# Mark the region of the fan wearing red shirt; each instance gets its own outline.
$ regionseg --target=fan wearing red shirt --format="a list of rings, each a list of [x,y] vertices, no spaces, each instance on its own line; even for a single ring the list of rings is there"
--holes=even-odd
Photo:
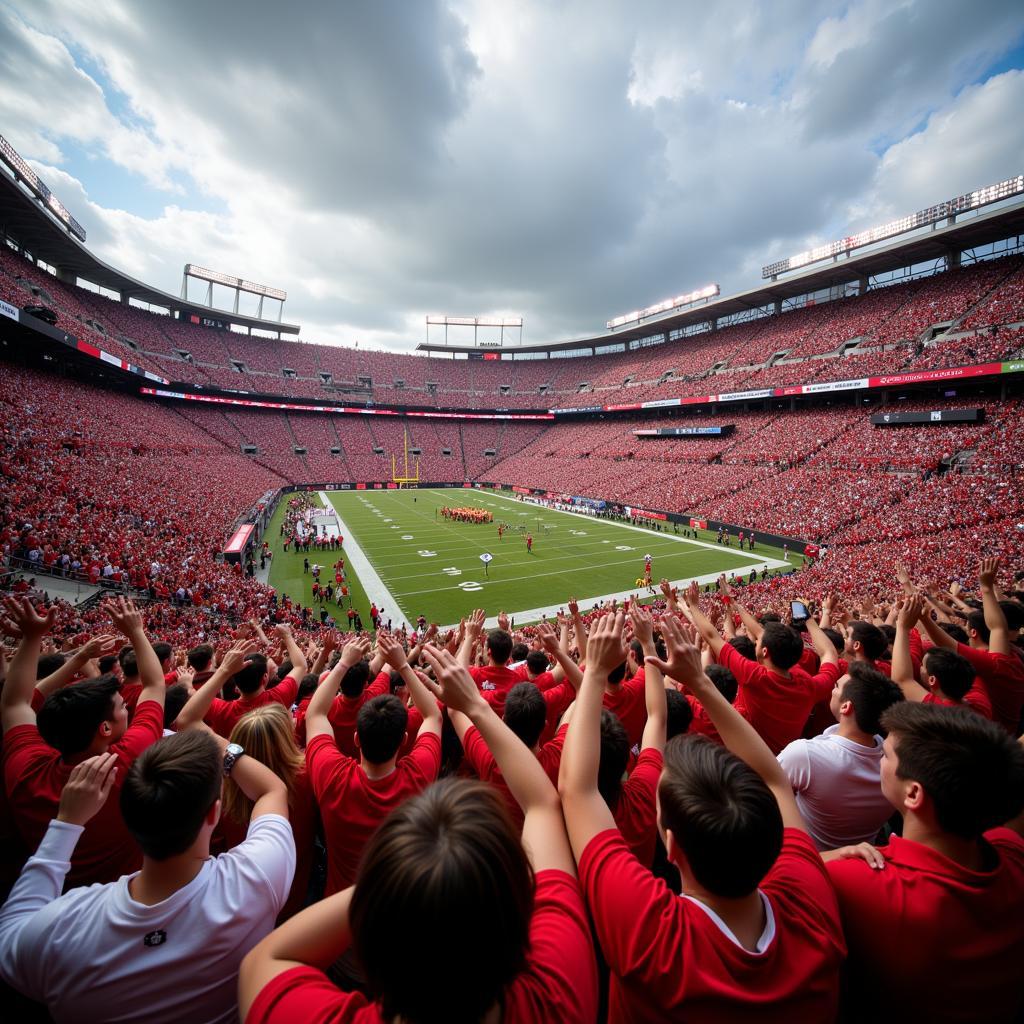
[[[926,614],[920,620],[935,646],[955,651],[970,661],[988,693],[992,709],[992,719],[1014,736],[1018,735],[1024,703],[1024,665],[1014,651],[1005,614],[999,603],[996,587],[999,558],[988,558],[981,561],[979,568],[979,580],[984,612],[973,611],[967,616],[970,646],[959,643]]]
[[[985,685],[979,685],[973,665],[963,656],[944,647],[930,647],[921,660],[921,683],[914,670],[911,637],[917,633],[913,628],[925,611],[924,599],[919,595],[915,594],[907,598],[898,616],[894,644],[891,676],[908,700],[930,704],[967,707],[989,719],[993,718],[991,706]]]
[[[844,996],[853,1020],[876,1015],[880,1007],[893,1019],[948,1021],[1017,1021],[1024,1005],[1019,969],[1024,951],[1024,841],[1017,832],[998,827],[1018,815],[1024,805],[1024,751],[997,725],[960,709],[906,702],[890,707],[881,720],[887,732],[881,769],[882,792],[903,817],[903,837],[894,836],[887,847],[853,847],[834,853],[850,859],[831,860],[827,867],[837,894],[850,953]]]
[[[694,582],[684,594],[690,617],[719,662],[735,674],[738,684],[736,707],[754,727],[770,748],[776,754],[800,735],[815,704],[829,697],[839,677],[838,656],[832,643],[813,619],[807,620],[807,630],[821,661],[821,670],[813,677],[796,667],[804,648],[799,632],[779,622],[767,622],[755,640],[757,663],[750,662],[724,640],[699,606],[699,588]]]
[[[596,969],[586,914],[556,792],[537,759],[484,702],[466,668],[448,651],[428,645],[423,652],[438,682],[430,684],[434,694],[469,719],[490,750],[525,816],[521,841],[494,790],[477,782],[446,780],[409,799],[386,819],[368,844],[354,888],[325,899],[274,931],[247,956],[240,973],[240,1008],[247,1024],[291,1024],[298,1020],[332,1020],[379,1024],[389,1021],[500,1021],[511,1024],[557,1021],[561,1024],[592,1024],[598,1013]],[[365,972],[368,994],[338,991],[324,973],[352,945]],[[401,931],[401,949],[396,951],[396,925]],[[438,856],[438,842],[444,842],[446,856]]]
[[[145,749],[162,737],[165,688],[160,664],[143,629],[142,616],[133,603],[122,598],[104,605],[104,610],[132,644],[140,669],[142,688],[133,724],[128,728],[127,714],[116,677],[108,675],[67,686],[49,696],[37,716],[31,706],[41,639],[54,623],[56,608],[40,616],[27,600],[4,599],[7,614],[24,636],[9,667],[7,680],[0,695],[4,741],[4,783],[15,822],[27,848],[36,849],[57,811],[63,787],[76,765],[98,754],[115,753],[118,770],[114,785],[118,791],[131,765]],[[128,834],[115,799],[110,801],[90,822],[76,847],[67,879],[67,887],[109,882],[141,866],[141,852]]]
[[[617,612],[596,622],[588,640],[588,663],[563,752],[560,787],[566,824],[600,945],[610,968],[609,1021],[834,1021],[839,996],[839,966],[846,953],[835,900],[824,866],[806,832],[789,783],[773,755],[754,729],[732,708],[703,672],[695,634],[672,616],[660,620],[669,659],[649,658],[646,663],[692,690],[710,714],[728,750],[700,737],[674,739],[665,748],[665,766],[658,788],[659,822],[669,859],[679,869],[683,895],[676,896],[631,855],[597,787],[598,757],[596,734],[602,676],[623,658],[623,616]]]
[[[307,670],[307,659],[297,644],[288,625],[274,625],[274,632],[284,643],[292,668],[286,677],[272,688],[268,689],[268,662],[266,656],[254,651],[246,655],[246,665],[226,682],[234,685],[240,693],[238,700],[228,701],[214,697],[205,714],[205,722],[222,737],[228,738],[240,718],[250,710],[274,702],[290,709],[297,695],[299,682]],[[209,679],[202,688],[211,685]]]
[[[501,627],[487,632],[486,645],[488,664],[484,666],[471,666],[472,652],[483,630],[484,612],[478,608],[467,622],[465,635],[458,654],[459,662],[468,668],[471,676],[482,691],[494,691],[495,708],[500,716],[507,692],[521,680],[516,672],[508,668],[507,663],[512,653],[513,639],[509,632]]]
[[[351,667],[341,679],[340,692],[333,700],[327,714],[334,731],[335,742],[341,752],[354,759],[359,756],[354,736],[358,712],[367,701],[389,692],[390,672],[375,671],[384,660],[378,655],[370,662],[364,660]],[[295,727],[298,742],[303,747],[306,742],[305,718],[308,710],[308,700],[296,716]],[[375,676],[372,683],[367,684],[371,676]]]
[[[409,754],[399,757],[406,738],[407,712],[397,697],[387,694],[373,698],[360,709],[355,726],[360,759],[349,758],[338,750],[327,712],[342,676],[370,650],[366,638],[347,644],[337,665],[320,684],[309,705],[306,718],[307,744],[305,752],[308,774],[320,808],[326,839],[328,866],[326,894],[338,893],[353,883],[366,844],[382,821],[397,807],[436,780],[440,767],[442,715],[436,701],[413,671],[399,642],[382,631],[377,642],[389,665],[400,674],[424,721]]]

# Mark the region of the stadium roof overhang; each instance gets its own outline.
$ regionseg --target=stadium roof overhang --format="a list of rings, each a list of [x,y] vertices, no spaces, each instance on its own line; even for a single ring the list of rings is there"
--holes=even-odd
[[[921,264],[1024,233],[1024,201],[1018,200],[927,229],[866,250],[860,250],[782,277],[745,292],[723,297],[682,311],[646,320],[639,324],[589,337],[562,341],[482,349],[472,344],[421,343],[417,350],[447,354],[491,351],[510,356],[603,348],[685,328],[692,325],[774,305],[804,295],[838,287],[882,274]]]
[[[188,314],[212,318],[245,328],[296,336],[300,330],[299,325],[258,318],[184,300],[180,297],[145,284],[106,264],[95,256],[57,221],[7,173],[0,173],[0,227],[5,235],[37,258],[56,268],[63,279],[73,283],[73,279],[80,277],[104,288],[119,293],[125,300],[129,298]]]

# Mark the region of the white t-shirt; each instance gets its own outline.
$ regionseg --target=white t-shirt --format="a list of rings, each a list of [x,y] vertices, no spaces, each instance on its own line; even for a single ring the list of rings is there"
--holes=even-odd
[[[874,747],[866,747],[838,735],[839,725],[834,725],[817,737],[792,741],[777,757],[795,792],[797,804],[808,826],[808,831],[819,850],[828,850],[873,839],[894,810],[881,792],[880,765],[883,754],[881,738],[876,735]]]
[[[83,829],[53,820],[35,856],[29,860],[0,915],[0,974],[12,987],[47,1005],[56,1022],[190,1022],[237,1022],[237,974],[243,956],[271,931],[290,890],[297,862],[291,824],[280,815],[262,815],[251,823],[245,841],[227,853],[207,860],[196,877],[166,900],[151,907],[134,901],[129,892],[130,874],[112,883],[78,888],[59,896],[75,845]]]

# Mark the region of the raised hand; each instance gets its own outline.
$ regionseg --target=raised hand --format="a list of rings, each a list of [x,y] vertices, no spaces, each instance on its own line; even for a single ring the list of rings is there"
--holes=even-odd
[[[500,611],[497,617],[497,622],[498,628],[507,632],[510,630],[509,619],[508,615],[504,611]]]
[[[371,648],[371,644],[369,639],[365,637],[361,637],[347,643],[343,649],[340,661],[348,668],[353,666],[369,656]]]
[[[424,679],[424,683],[433,695],[450,708],[468,715],[482,704],[486,704],[467,668],[459,663],[451,653],[432,644],[426,644],[421,653],[433,671],[434,680]]]
[[[547,623],[541,623],[537,628],[537,638],[544,650],[550,653],[559,649],[559,639],[551,625]]]
[[[699,601],[700,597],[699,586],[695,579],[687,587],[684,593],[684,600],[687,605],[691,607],[695,607],[699,606]]]
[[[17,638],[21,637],[39,639],[51,629],[56,619],[57,611],[56,606],[51,606],[43,614],[39,614],[28,599],[5,596],[3,600],[6,613],[4,629],[9,635]]]
[[[732,595],[732,589],[724,573],[719,575],[717,580],[719,592],[727,597]]]
[[[116,653],[120,646],[120,638],[112,634],[102,634],[88,640],[79,650],[79,655],[86,660],[90,660]]]
[[[483,629],[485,614],[483,609],[476,609],[467,622],[466,629],[467,634],[475,639],[480,636]]]
[[[616,611],[600,617],[592,626],[589,634],[587,648],[587,669],[594,669],[605,675],[617,668],[625,661],[627,653],[624,642],[625,614],[621,611]]]
[[[898,616],[898,624],[908,631],[914,627],[920,618],[924,610],[925,605],[924,600],[918,593],[911,596],[908,596],[901,609]]]
[[[999,567],[999,557],[990,557],[980,560],[978,573],[980,586],[984,589],[991,589],[995,587],[996,579]]]
[[[383,655],[385,661],[394,671],[399,672],[408,664],[406,653],[400,642],[393,636],[383,631],[378,633],[377,642],[379,652]]]
[[[103,608],[110,617],[115,627],[124,635],[129,638],[143,630],[143,622],[141,613],[133,602],[123,597],[118,597],[105,603]]]
[[[244,667],[246,655],[253,652],[257,649],[256,641],[249,639],[240,639],[221,658],[219,669],[228,676],[232,676]]]
[[[666,660],[647,655],[644,660],[661,671],[663,675],[692,688],[698,685],[705,677],[695,630],[672,616],[664,616],[660,621],[661,631],[665,642],[667,656]]]
[[[579,610],[578,603],[574,596],[568,599],[567,606],[570,614],[574,617],[579,615]]]
[[[75,825],[83,826],[96,815],[106,802],[117,776],[117,754],[107,753],[90,758],[74,766],[62,791],[56,820]]]
[[[632,625],[634,637],[645,647],[653,644],[653,620],[648,610],[638,603],[631,604],[629,615]]]

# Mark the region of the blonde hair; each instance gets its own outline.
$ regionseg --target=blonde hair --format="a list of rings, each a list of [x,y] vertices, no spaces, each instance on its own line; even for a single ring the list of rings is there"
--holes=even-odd
[[[229,740],[243,747],[246,756],[254,758],[277,774],[285,783],[291,797],[296,777],[304,766],[304,758],[296,742],[291,714],[281,705],[274,703],[256,708],[246,714],[236,723]],[[225,815],[241,825],[249,823],[254,804],[229,776],[224,782],[222,797],[222,810]]]

